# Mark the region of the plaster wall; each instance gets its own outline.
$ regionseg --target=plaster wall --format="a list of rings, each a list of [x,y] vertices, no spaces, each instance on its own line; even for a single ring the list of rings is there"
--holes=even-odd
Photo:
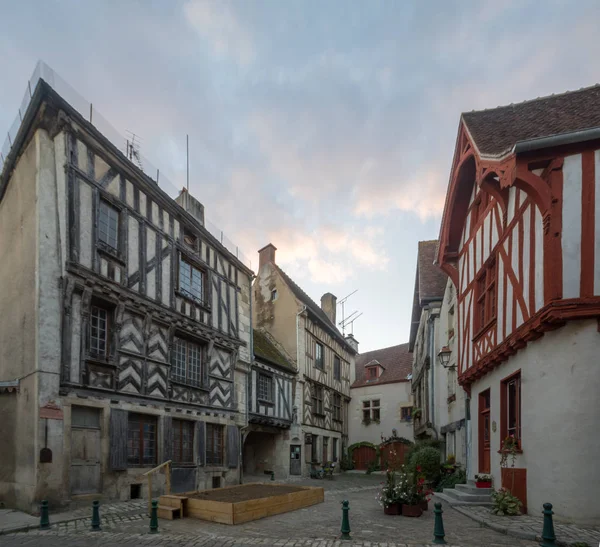
[[[275,433],[260,432],[252,431],[248,436],[244,445],[244,474],[257,476],[264,475],[264,471],[273,471],[277,480],[285,479],[289,477],[290,457],[290,435],[288,430],[282,430],[281,432]]]
[[[409,381],[379,385],[367,386],[351,389],[351,401],[349,407],[349,444],[366,441],[376,444],[380,444],[382,435],[386,437],[392,436],[392,429],[396,429],[398,436],[413,441],[413,426],[412,421],[401,421],[401,407],[413,407],[411,385]],[[379,399],[381,420],[379,424],[372,422],[368,425],[362,424],[362,413],[363,401]]]
[[[477,402],[479,393],[489,388],[491,395],[491,469],[496,489],[501,486],[500,453],[500,392],[502,379],[521,370],[522,454],[517,457],[515,468],[527,468],[527,493],[529,513],[537,513],[545,502],[552,502],[557,518],[582,523],[600,522],[600,511],[591,498],[594,486],[600,484],[600,472],[593,464],[600,452],[597,420],[600,415],[600,401],[596,392],[600,381],[600,369],[598,365],[598,351],[600,344],[597,320],[572,321],[558,330],[546,333],[542,338],[531,342],[515,355],[472,385],[472,465],[468,475],[471,479],[479,470],[478,453]]]

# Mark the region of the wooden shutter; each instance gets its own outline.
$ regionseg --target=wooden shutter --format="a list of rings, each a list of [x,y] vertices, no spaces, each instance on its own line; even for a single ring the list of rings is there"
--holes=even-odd
[[[205,432],[206,428],[205,426],[205,422],[199,420],[196,424],[196,431],[195,431],[197,447],[197,463],[201,466],[205,465],[206,445]]]
[[[233,425],[228,425],[227,428],[227,464],[229,468],[235,468],[238,466],[239,456],[239,431],[237,426]]]
[[[173,421],[171,416],[163,416],[163,458],[161,463],[173,459],[173,436],[174,434],[172,424]]]
[[[113,470],[127,470],[127,444],[128,422],[128,411],[117,409],[111,409],[110,420],[110,468]]]

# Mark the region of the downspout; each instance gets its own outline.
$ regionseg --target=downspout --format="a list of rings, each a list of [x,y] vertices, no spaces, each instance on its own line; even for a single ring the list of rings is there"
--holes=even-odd
[[[437,433],[435,425],[435,369],[436,371],[434,352],[434,338],[435,332],[434,317],[432,313],[429,318],[429,350],[430,360],[429,358],[431,372],[430,377],[430,391],[431,395],[430,400],[430,418],[433,430],[436,431],[436,439],[437,437]]]
[[[249,313],[250,317],[249,340],[249,361],[250,359],[249,369],[246,374],[245,383],[246,392],[245,409],[245,425],[241,428],[240,435],[239,460],[239,484],[243,484],[243,447],[245,438],[244,433],[248,427],[249,421],[249,405],[251,384],[252,366],[254,360],[253,343],[253,317],[252,294],[252,284],[253,278],[251,275],[248,280],[249,282]]]
[[[297,345],[297,371],[296,378],[300,378],[300,355],[299,324],[299,319],[300,315],[306,311],[307,307],[305,304],[302,308],[296,315],[296,323]],[[298,422],[299,431],[301,431],[300,427],[301,421],[300,412],[304,410],[298,407],[296,413],[296,418]],[[302,459],[306,460],[306,454],[301,454],[301,475],[303,470]],[[306,448],[303,435],[301,438],[302,446]],[[298,386],[296,381],[296,393],[294,393],[295,397],[297,394]],[[307,450],[304,448],[301,452]]]

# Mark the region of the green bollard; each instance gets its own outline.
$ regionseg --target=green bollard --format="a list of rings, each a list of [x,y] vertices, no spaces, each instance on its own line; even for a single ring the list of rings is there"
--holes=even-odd
[[[48,530],[51,528],[49,518],[48,501],[44,499],[41,503],[40,516],[40,530]]]
[[[275,480],[275,476],[274,472],[271,472],[271,476],[270,480],[273,481]]]
[[[448,544],[445,540],[445,534],[442,515],[443,514],[442,505],[440,502],[434,504],[434,512],[435,516],[434,527],[434,537],[433,544]]]
[[[150,534],[154,534],[158,533],[158,518],[157,513],[158,505],[158,501],[154,500],[152,502],[151,514],[150,525]]]
[[[542,535],[542,541],[539,545],[542,547],[552,547],[556,546],[556,538],[553,525],[553,518],[552,503],[546,503],[542,505],[544,509],[543,512],[544,517]]]
[[[95,500],[93,501],[92,514],[91,527],[91,531],[100,531],[101,529],[100,523],[99,508],[99,501]]]
[[[351,540],[350,531],[349,514],[349,502],[345,499],[342,503],[342,513],[341,538],[343,540]]]

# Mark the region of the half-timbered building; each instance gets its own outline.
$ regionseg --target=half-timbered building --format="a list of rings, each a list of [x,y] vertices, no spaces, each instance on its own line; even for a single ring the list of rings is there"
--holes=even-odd
[[[461,117],[440,235],[438,262],[457,287],[456,317],[458,378],[469,394],[472,437],[470,474],[491,471],[496,487],[509,487],[533,513],[540,511],[543,502],[551,502],[558,516],[579,521],[599,521],[600,513],[585,494],[596,475],[592,463],[600,448],[596,419],[600,414],[599,384],[600,318],[600,87],[594,87],[478,112],[465,113]],[[502,447],[507,437],[516,444],[515,468],[501,469]]]
[[[253,286],[253,325],[270,333],[282,346],[285,351],[294,361],[298,374],[294,397],[295,417],[291,430],[290,459],[297,459],[298,453],[302,462],[302,475],[308,474],[313,467],[341,459],[348,443],[348,404],[350,400],[350,378],[358,346],[352,336],[344,337],[336,327],[336,297],[329,292],[324,295],[319,306],[275,263],[276,248],[270,244],[259,251],[259,271]]]
[[[248,410],[248,426],[244,434],[243,469],[245,477],[274,473],[277,478],[287,478],[289,474],[301,475],[300,453],[297,446],[295,453],[290,453],[290,429],[293,418],[293,400],[296,377],[296,370],[292,361],[280,345],[267,331],[253,329],[253,346],[254,356],[249,383]]]
[[[222,246],[204,227],[204,207],[184,190],[175,201],[42,79],[35,88],[0,177],[0,279],[3,288],[0,303],[0,381],[16,381],[18,391],[0,398],[4,447],[0,453],[0,495],[4,501],[28,510],[43,498],[59,505],[78,495],[89,494],[125,499],[162,493],[164,474],[154,476],[155,491],[148,493],[142,474],[166,461],[172,461],[171,481],[174,492],[237,483],[240,477],[240,427],[245,425],[245,383],[251,355],[250,298],[252,271]]]

